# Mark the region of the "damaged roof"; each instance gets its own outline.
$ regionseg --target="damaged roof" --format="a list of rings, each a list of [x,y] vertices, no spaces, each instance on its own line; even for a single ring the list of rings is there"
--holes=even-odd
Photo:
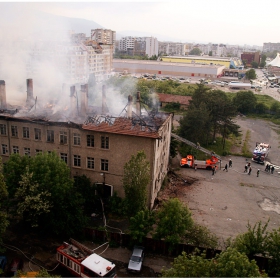
[[[136,118],[125,118],[127,117],[110,118],[111,122],[109,121],[95,122],[97,121],[90,122],[86,122],[82,127],[83,129],[88,130],[99,132],[104,132],[116,134],[120,134],[133,136],[153,138],[160,138],[161,136],[159,130],[168,117],[167,114],[165,118],[161,118],[157,117],[151,118],[152,117],[138,119]]]

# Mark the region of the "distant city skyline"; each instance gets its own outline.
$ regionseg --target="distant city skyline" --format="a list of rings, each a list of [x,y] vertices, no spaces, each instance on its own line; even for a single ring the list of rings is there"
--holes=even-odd
[[[184,1],[177,0],[164,2],[154,1],[142,1],[138,2],[132,1],[126,1],[118,2],[114,1],[106,2],[102,1],[96,2],[15,2],[1,2],[0,6],[2,13],[4,10],[6,20],[13,19],[9,14],[15,13],[15,7],[20,11],[28,11],[25,18],[28,22],[28,13],[36,12],[38,10],[61,16],[84,19],[93,21],[99,24],[105,28],[113,30],[121,34],[135,36],[156,36],[159,41],[164,41],[171,40],[185,43],[204,43],[240,45],[262,46],[267,42],[278,43],[280,40],[277,30],[280,30],[280,22],[278,18],[280,2],[274,0],[270,0],[259,2],[250,0],[229,2],[218,0],[208,1],[210,0]],[[24,29],[25,22],[19,23],[19,27]],[[25,13],[22,13],[22,18],[24,19]]]

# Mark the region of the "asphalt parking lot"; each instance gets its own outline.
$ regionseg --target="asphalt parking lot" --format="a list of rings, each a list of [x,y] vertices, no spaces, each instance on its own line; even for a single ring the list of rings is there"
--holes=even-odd
[[[264,171],[265,166],[255,163],[251,163],[252,167],[252,171],[251,175],[244,173],[244,168],[246,161],[252,161],[243,157],[231,156],[222,157],[222,161],[221,166],[223,167],[231,158],[233,162],[233,167],[226,172],[221,169],[212,177],[212,171],[187,169],[182,168],[178,172],[182,177],[187,176],[198,178],[199,180],[190,186],[184,193],[182,197],[183,201],[187,203],[193,214],[194,219],[200,224],[205,225],[220,238],[222,244],[229,237],[234,237],[238,234],[246,231],[248,222],[252,225],[259,221],[266,222],[270,219],[268,229],[279,228],[280,224],[279,216],[280,214],[280,178],[280,160],[279,139],[276,126],[270,123],[260,120],[256,120],[240,117],[236,121],[241,127],[244,135],[248,129],[251,133],[250,148],[252,152],[256,142],[268,142],[272,147],[268,160],[277,166],[273,175]],[[179,165],[179,158],[173,160],[173,166]],[[260,176],[257,178],[257,170],[260,169]]]

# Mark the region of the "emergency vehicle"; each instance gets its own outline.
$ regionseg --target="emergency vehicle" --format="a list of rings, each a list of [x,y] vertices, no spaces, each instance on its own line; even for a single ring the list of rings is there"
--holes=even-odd
[[[181,167],[193,168],[197,168],[202,169],[212,170],[212,168],[216,166],[219,161],[219,160],[217,157],[213,156],[210,157],[212,158],[205,160],[195,160],[193,155],[187,155],[186,157],[181,159],[180,164]]]
[[[267,157],[269,153],[271,147],[270,144],[266,143],[258,143],[257,141],[256,146],[255,148],[254,148],[252,161],[256,162],[260,164],[264,164],[265,160]]]

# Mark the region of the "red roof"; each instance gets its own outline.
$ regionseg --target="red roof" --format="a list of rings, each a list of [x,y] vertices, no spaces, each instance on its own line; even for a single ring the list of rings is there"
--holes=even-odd
[[[176,95],[168,94],[158,93],[159,101],[162,102],[166,103],[177,102],[183,105],[189,105],[189,101],[193,98],[190,96],[186,96]]]
[[[93,123],[83,124],[82,128],[86,130],[90,130],[92,131],[110,133],[127,135],[134,136],[142,137],[155,138],[159,138],[160,136],[158,132],[158,129],[155,129],[155,127],[149,127],[148,125],[144,125],[142,126],[138,124],[134,125],[131,119],[123,117],[119,117],[115,119],[113,124],[109,124],[109,123],[104,121],[98,124],[99,123]],[[161,126],[167,118],[158,118],[153,120],[153,121],[157,126]]]

